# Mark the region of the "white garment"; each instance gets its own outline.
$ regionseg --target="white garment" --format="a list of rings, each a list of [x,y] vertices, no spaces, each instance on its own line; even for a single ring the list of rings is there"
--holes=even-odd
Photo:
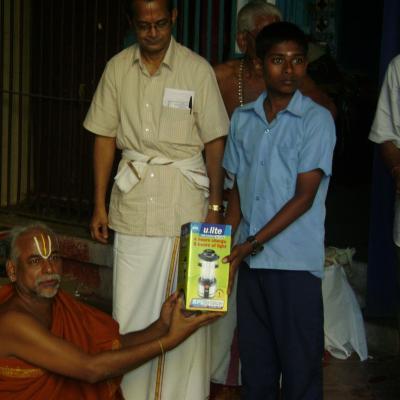
[[[238,349],[237,335],[235,334],[237,321],[236,312],[237,309],[236,304],[237,278],[238,274],[236,274],[231,294],[228,299],[228,313],[210,325],[211,337],[211,381],[214,383],[231,386],[241,385],[240,363]]]
[[[368,354],[366,336],[362,314],[358,303],[354,293],[347,280],[346,275],[341,265],[332,265],[325,268],[325,273],[322,282],[322,290],[324,306],[324,320],[325,348],[335,357],[341,359],[347,359],[354,350],[359,356],[361,361],[367,360]]]
[[[209,191],[209,182],[203,158],[201,153],[187,159],[175,161],[167,158],[159,157],[150,157],[142,154],[134,150],[125,149],[122,153],[122,165],[114,179],[119,189],[124,193],[128,193],[133,187],[137,185],[142,178],[144,178],[148,165],[162,165],[176,168],[196,187],[204,191],[206,197],[208,197]]]
[[[400,148],[400,55],[397,55],[390,63],[387,69],[377,106],[375,117],[369,136],[370,140],[378,144],[390,141],[398,148]],[[400,247],[400,200],[397,194],[395,205],[395,214],[393,232],[393,238],[396,245]]]
[[[176,278],[179,244],[179,239],[174,237],[140,237],[116,233],[114,244],[114,275],[113,316],[120,324],[120,330],[122,334],[132,331],[143,329],[158,318],[161,307],[164,301],[176,288]],[[124,376],[121,386],[126,400],[206,400],[209,394],[210,370],[209,328],[205,327],[198,331],[179,346],[168,353],[163,357],[156,358]]]

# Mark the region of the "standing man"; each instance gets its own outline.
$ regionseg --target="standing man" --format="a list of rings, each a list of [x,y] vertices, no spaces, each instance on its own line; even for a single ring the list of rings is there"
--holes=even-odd
[[[375,118],[370,132],[369,139],[379,145],[382,158],[394,180],[396,190],[395,213],[393,228],[393,240],[396,247],[397,256],[398,260],[397,265],[397,276],[398,286],[400,289],[400,201],[399,197],[400,193],[400,108],[400,55],[397,55],[390,63],[387,69],[376,110]],[[398,306],[398,327],[400,332],[400,303]]]
[[[96,134],[94,147],[95,207],[91,225],[91,237],[103,243],[107,243],[109,226],[116,232],[114,243],[114,282],[113,313],[120,325],[121,333],[145,327],[157,318],[163,301],[175,289],[177,256],[181,224],[192,221],[220,222],[223,174],[221,166],[225,136],[228,129],[228,119],[213,71],[206,61],[188,49],[178,44],[172,36],[172,28],[178,14],[169,0],[132,0],[127,3],[130,20],[139,43],[124,50],[109,61],[99,84],[84,124],[85,128]],[[125,376],[121,384],[126,400],[163,399],[206,399],[209,391],[209,351],[208,330],[202,329],[181,347]],[[122,149],[122,158],[112,191],[108,217],[106,210],[105,197],[116,147]],[[206,161],[204,166],[202,154],[203,148]]]

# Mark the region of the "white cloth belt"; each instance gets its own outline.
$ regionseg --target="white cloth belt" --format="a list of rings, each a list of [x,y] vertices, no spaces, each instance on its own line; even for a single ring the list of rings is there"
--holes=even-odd
[[[190,158],[176,161],[161,157],[150,157],[133,150],[124,149],[122,153],[122,162],[124,163],[117,174],[114,179],[117,186],[123,193],[127,193],[134,188],[144,176],[148,165],[163,165],[177,168],[194,186],[204,191],[205,198],[209,196],[209,181],[201,152]]]

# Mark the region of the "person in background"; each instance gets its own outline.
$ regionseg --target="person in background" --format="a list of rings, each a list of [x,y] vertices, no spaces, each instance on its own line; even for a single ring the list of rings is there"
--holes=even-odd
[[[394,181],[396,191],[395,210],[395,215],[393,225],[393,239],[395,246],[398,260],[396,273],[397,275],[398,289],[400,289],[400,185],[400,86],[400,55],[398,55],[389,63],[381,89],[374,120],[369,135],[369,139],[375,143],[379,144],[381,156],[389,171]],[[397,310],[398,328],[400,334],[400,304],[398,304]]]
[[[220,90],[229,116],[231,116],[234,110],[238,107],[255,100],[265,89],[263,77],[262,66],[256,55],[255,46],[256,38],[261,29],[271,23],[281,21],[282,17],[280,10],[275,6],[263,0],[252,0],[240,9],[237,18],[237,43],[238,47],[243,54],[243,58],[229,60],[214,67]],[[316,102],[329,110],[334,118],[337,112],[336,107],[333,101],[326,93],[322,91],[310,77],[306,75],[299,89],[303,95],[308,96]]]

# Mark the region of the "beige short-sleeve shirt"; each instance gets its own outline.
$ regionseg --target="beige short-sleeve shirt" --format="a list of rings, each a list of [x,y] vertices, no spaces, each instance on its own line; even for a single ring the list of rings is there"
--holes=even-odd
[[[204,144],[227,134],[229,122],[213,70],[206,60],[178,43],[171,37],[170,46],[158,71],[151,77],[141,62],[139,46],[135,45],[123,50],[109,61],[99,83],[83,126],[95,134],[116,138],[117,148],[122,149],[133,149],[149,157],[160,156],[175,160],[187,159],[201,152],[204,148]],[[175,167],[150,165],[141,181],[128,193],[124,194],[114,185],[112,190],[109,214],[110,227],[119,232],[128,234],[146,236],[174,236],[179,235],[181,224],[191,221],[203,221],[206,209],[206,200],[202,191],[196,188]],[[189,98],[190,104],[185,105]]]

